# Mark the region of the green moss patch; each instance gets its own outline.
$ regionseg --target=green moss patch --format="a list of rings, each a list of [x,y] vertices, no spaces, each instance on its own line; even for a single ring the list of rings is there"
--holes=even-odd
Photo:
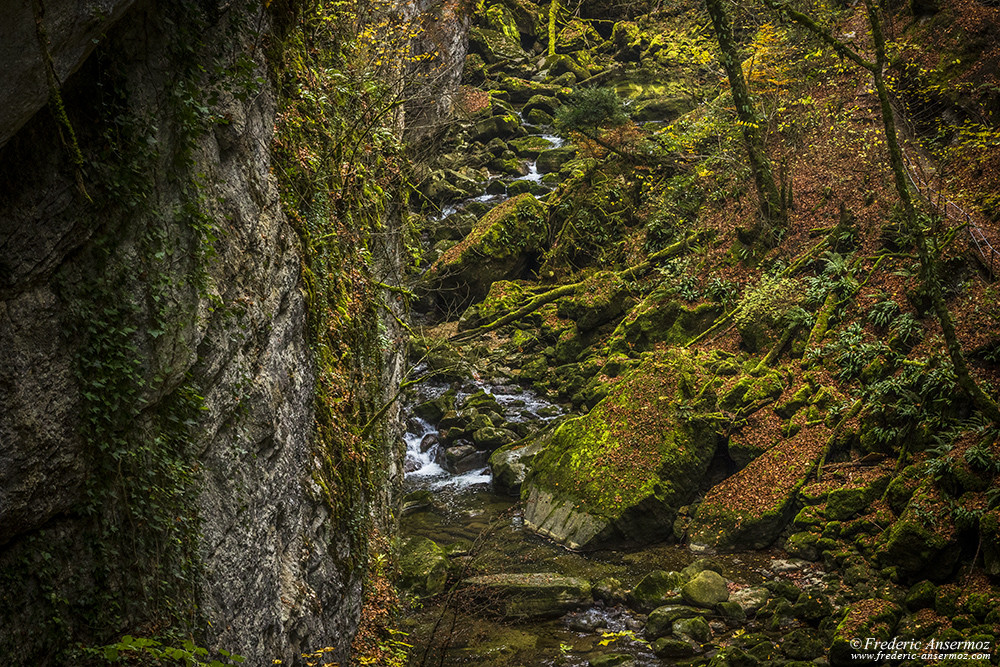
[[[680,419],[676,410],[678,402],[690,399],[702,379],[694,355],[674,350],[652,357],[625,378],[585,416],[566,422],[555,432],[551,445],[536,458],[534,473],[526,483],[526,522],[535,530],[575,547],[617,536],[636,541],[649,541],[668,537],[678,507],[690,501],[714,454],[716,438],[713,427],[702,421]]]

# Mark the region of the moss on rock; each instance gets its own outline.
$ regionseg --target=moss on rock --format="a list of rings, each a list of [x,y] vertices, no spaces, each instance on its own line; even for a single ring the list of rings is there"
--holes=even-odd
[[[716,436],[711,426],[698,420],[680,420],[672,407],[690,391],[684,376],[694,377],[700,372],[694,354],[675,350],[653,356],[626,377],[586,415],[566,422],[556,430],[551,445],[535,459],[534,471],[525,484],[525,519],[529,528],[575,548],[622,538],[641,543],[669,537],[677,509],[690,501],[715,452]]]
[[[527,265],[530,253],[539,251],[545,239],[545,208],[531,194],[525,194],[508,200],[492,209],[478,221],[470,234],[461,242],[447,251],[428,270],[427,278],[448,298],[461,302],[485,297],[494,281],[517,276]]]

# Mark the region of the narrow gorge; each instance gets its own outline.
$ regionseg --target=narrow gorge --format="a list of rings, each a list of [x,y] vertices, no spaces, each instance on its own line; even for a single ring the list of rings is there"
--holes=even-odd
[[[0,0],[0,175],[0,665],[65,665],[701,666],[998,664],[1000,629],[1000,251],[1000,8],[988,0],[573,2],[562,0]]]

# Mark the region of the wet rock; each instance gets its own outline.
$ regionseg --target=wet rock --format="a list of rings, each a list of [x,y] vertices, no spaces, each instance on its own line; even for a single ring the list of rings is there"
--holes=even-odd
[[[460,474],[485,467],[487,458],[486,452],[478,451],[474,446],[466,444],[448,448],[445,452],[445,460],[444,465],[451,473]]]
[[[603,602],[607,605],[612,606],[622,604],[627,600],[628,594],[620,581],[616,578],[608,578],[602,579],[593,584],[592,590],[594,598]]]
[[[701,652],[701,648],[693,640],[670,637],[662,637],[653,642],[652,649],[655,655],[662,658],[667,658],[680,659],[689,658]]]
[[[455,391],[451,389],[440,396],[434,399],[418,404],[413,407],[413,413],[420,418],[432,423],[438,423],[445,414],[450,410],[454,409],[455,395]]]
[[[473,439],[476,445],[481,449],[492,451],[502,446],[513,442],[519,439],[517,434],[507,429],[488,426],[475,430],[473,434]]]
[[[420,596],[430,596],[441,592],[444,588],[448,566],[447,558],[443,549],[430,539],[423,537],[412,537],[403,544],[399,557],[400,577],[400,586]]]
[[[558,616],[592,602],[590,583],[584,580],[552,573],[533,573],[529,574],[499,574],[474,577],[463,580],[461,585],[495,607],[505,618],[522,620]]]
[[[720,603],[729,600],[729,592],[725,580],[717,572],[706,570],[698,574],[689,582],[682,587],[681,592],[684,599],[692,605],[711,609]]]
[[[564,164],[576,156],[576,149],[571,147],[562,147],[545,150],[540,153],[537,158],[536,167],[540,173],[545,173],[558,171]]]
[[[677,601],[679,590],[686,580],[680,573],[660,570],[655,570],[644,577],[633,589],[630,596],[635,608],[647,613],[666,604],[672,600]]]
[[[672,630],[675,635],[682,635],[703,643],[708,641],[712,634],[711,630],[707,621],[701,617],[693,617],[676,620],[673,624]]]
[[[708,610],[682,605],[666,605],[653,610],[649,615],[645,628],[646,636],[651,639],[663,636],[672,631],[674,623],[678,620],[703,616],[709,614]]]
[[[580,632],[594,633],[600,629],[606,629],[608,625],[608,621],[605,613],[601,610],[594,608],[577,613],[569,614],[566,619],[566,623],[569,628]]]
[[[419,444],[419,450],[421,453],[425,453],[431,449],[431,448],[439,443],[439,438],[438,434],[432,433],[427,433],[421,440]]]
[[[624,653],[613,653],[591,658],[588,663],[590,667],[628,667],[635,664],[632,655]]]
[[[537,439],[528,444],[510,448],[501,447],[490,456],[489,462],[493,475],[493,488],[495,493],[519,497],[522,485],[534,458],[547,445],[547,439]]]
[[[405,514],[421,510],[432,506],[434,499],[433,493],[425,489],[421,489],[408,494],[404,497],[401,506],[401,512]]]

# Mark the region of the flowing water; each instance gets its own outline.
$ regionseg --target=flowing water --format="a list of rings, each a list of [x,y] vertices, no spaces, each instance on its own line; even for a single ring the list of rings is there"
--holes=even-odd
[[[409,497],[421,497],[401,519],[403,537],[423,536],[432,539],[449,553],[451,568],[446,592],[416,607],[407,619],[414,665],[481,665],[486,667],[543,665],[586,666],[592,658],[608,653],[629,653],[638,667],[671,664],[653,655],[648,643],[641,640],[645,617],[619,604],[600,602],[558,618],[515,622],[495,615],[463,595],[453,584],[465,577],[484,574],[549,572],[594,581],[617,579],[622,590],[629,589],[652,570],[680,570],[696,558],[684,548],[665,544],[634,550],[609,550],[574,553],[525,529],[522,513],[514,498],[493,494],[491,472],[482,455],[482,464],[461,473],[450,472],[442,464],[445,459],[438,425],[410,414],[405,438],[407,450],[405,489]],[[511,384],[469,381],[458,387],[454,405],[460,406],[467,397],[481,390],[493,396],[502,410],[505,425],[527,434],[565,413],[565,409],[521,387]],[[725,558],[726,578],[747,583],[759,583],[771,556],[760,554]],[[441,397],[450,385],[428,381],[420,385],[409,406]],[[441,218],[460,210],[471,201],[495,205],[507,196],[484,194],[441,210]],[[536,161],[529,162],[527,175],[505,181],[542,182]],[[542,135],[555,148],[563,145],[561,138],[551,135]]]

